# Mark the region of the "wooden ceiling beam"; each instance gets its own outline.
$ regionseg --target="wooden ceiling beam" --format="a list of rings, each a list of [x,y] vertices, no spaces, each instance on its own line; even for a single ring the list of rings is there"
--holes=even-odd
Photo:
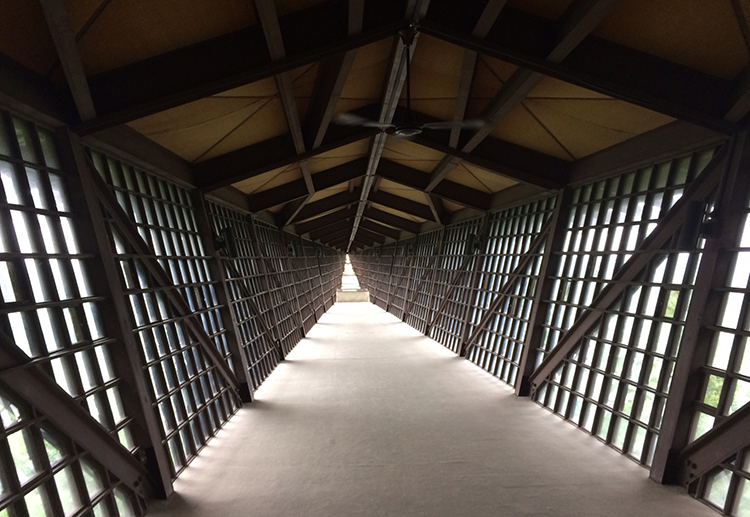
[[[322,61],[319,70],[309,109],[305,131],[309,145],[313,149],[321,145],[335,110],[358,49],[354,49]],[[348,36],[359,34],[362,30],[364,21],[364,0],[348,0],[347,4],[348,24]]]
[[[544,59],[552,63],[558,63],[572,51],[601,21],[620,0],[576,0],[566,11],[558,22],[560,30],[556,43],[547,51]],[[544,77],[542,73],[519,67],[504,84],[482,113],[481,118],[486,122],[485,126],[475,132],[460,149],[465,152],[471,152],[486,138],[490,135],[499,122],[520,104]],[[456,155],[444,157],[435,168],[432,173],[428,191],[433,190],[437,184],[445,178],[447,174],[459,164],[461,160]]]
[[[327,197],[317,201],[308,203],[295,217],[292,221],[301,221],[318,216],[332,210],[350,205],[357,202],[359,198],[359,191],[351,192],[347,190]]]
[[[378,129],[337,126],[329,131],[328,138],[320,147],[301,154],[297,153],[290,135],[283,135],[266,140],[196,164],[193,169],[193,183],[204,192],[209,192],[220,188],[302,160],[308,159],[331,150],[378,134]]]
[[[457,149],[461,130],[458,124],[464,120],[472,83],[478,54],[474,50],[465,49],[461,74],[459,82],[459,88],[453,114],[453,121],[455,125],[451,130],[449,141],[450,147]],[[472,36],[479,38],[484,38],[492,27],[506,4],[507,0],[489,0],[486,5],[472,32]]]
[[[376,208],[370,207],[364,211],[363,217],[369,219],[415,234],[419,233],[421,227],[420,223],[389,213]]]
[[[433,216],[433,220],[442,225],[447,225],[449,221],[449,215],[441,199],[430,192],[423,192],[427,204]]]
[[[360,221],[360,227],[365,228],[369,230],[382,235],[396,240],[400,238],[401,233],[400,231],[389,226],[386,226],[371,220],[365,219]]]
[[[492,195],[445,179],[431,192],[440,197],[479,211],[484,212],[489,209]],[[424,192],[430,178],[429,174],[398,163],[383,159],[380,164],[378,174],[384,178]]]
[[[308,196],[305,179],[298,179],[248,196],[248,206],[253,213]],[[318,173],[313,176],[313,193],[362,176],[366,165],[366,158],[360,158]]]
[[[366,220],[362,220],[360,224],[358,231],[357,238],[366,238],[375,243],[382,244],[385,242],[386,238],[384,235],[374,232],[364,227],[362,224]]]
[[[567,82],[676,118],[726,134],[734,133],[736,125],[722,118],[731,106],[732,82],[588,34],[562,61],[554,62],[546,58],[549,53],[549,46],[543,43],[559,30],[554,23],[507,6],[486,38],[477,38],[455,28],[455,23],[448,18],[427,20],[420,24],[420,31],[432,36],[494,58]]]
[[[87,121],[96,118],[96,110],[74,34],[66,8],[64,0],[45,0],[40,3],[62,68],[81,121]]]
[[[431,175],[430,180],[425,190],[430,191],[452,170],[463,161],[493,173],[524,183],[550,190],[558,190],[564,186],[568,178],[571,166],[569,162],[508,142],[492,137],[486,137],[473,151],[469,152],[452,148],[434,132],[426,132],[413,139],[415,143],[447,154],[440,162],[450,163],[450,167],[436,177],[435,169]]]
[[[559,38],[544,58],[547,62],[560,63],[607,15],[621,0],[577,0],[572,3],[561,17],[557,24],[560,28]],[[522,101],[545,76],[541,73],[522,68],[517,70],[503,86],[495,97],[484,111],[481,117],[488,123],[482,128],[478,130],[462,148],[463,151],[470,152],[485,138],[493,131],[496,125]]]
[[[326,215],[307,221],[295,223],[295,232],[299,235],[323,228],[332,224],[354,217],[356,212],[348,208],[343,208],[341,209]]]
[[[304,154],[306,150],[293,84],[288,72],[281,72],[274,77],[289,129],[297,154]],[[284,42],[275,5],[273,0],[253,0],[259,20],[264,33],[269,54],[273,62],[282,60],[287,57]],[[307,160],[303,159],[298,163],[309,195],[314,194],[314,189],[311,174]]]
[[[406,65],[409,58],[406,48],[398,33],[394,38],[382,100],[380,114],[378,118],[378,123],[390,123],[393,119],[401,94],[406,75]],[[357,213],[350,241],[352,243],[356,235],[359,222],[367,206],[367,201],[385,144],[387,136],[385,133],[380,133],[373,140],[370,152],[370,160],[362,187]],[[405,19],[412,24],[419,22],[425,15],[429,6],[430,0],[408,0],[405,12]],[[410,52],[413,53],[418,41],[419,33],[415,33],[410,45]]]
[[[318,240],[326,238],[329,240],[333,240],[342,237],[347,237],[353,224],[353,217],[345,220],[337,222],[320,229],[309,232],[310,238],[313,240]]]
[[[429,220],[434,220],[432,212],[428,206],[424,204],[399,196],[386,192],[378,190],[370,193],[369,201],[424,219]]]
[[[134,120],[215,94],[315,63],[391,36],[407,24],[395,5],[383,4],[377,13],[377,18],[364,20],[365,31],[349,37],[346,30],[348,21],[338,2],[332,0],[280,17],[279,24],[286,48],[286,58],[275,61],[267,53],[262,27],[255,26],[191,45],[93,76],[88,80],[99,117],[75,126],[76,132],[83,135]]]

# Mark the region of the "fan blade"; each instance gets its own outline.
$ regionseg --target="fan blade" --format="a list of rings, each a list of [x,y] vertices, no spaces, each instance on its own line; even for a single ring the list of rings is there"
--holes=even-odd
[[[447,121],[443,122],[436,122],[423,124],[422,127],[426,129],[434,129],[438,130],[447,129],[452,129],[455,127],[462,129],[479,129],[485,126],[486,122],[481,119],[475,119],[473,120],[467,120],[456,123]]]
[[[391,124],[382,124],[368,119],[352,113],[341,113],[334,116],[331,120],[335,124],[347,126],[353,126],[370,127],[386,129],[394,126]]]

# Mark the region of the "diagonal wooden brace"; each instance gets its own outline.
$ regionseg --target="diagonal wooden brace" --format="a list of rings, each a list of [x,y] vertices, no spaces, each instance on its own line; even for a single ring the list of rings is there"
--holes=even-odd
[[[169,302],[173,308],[182,319],[188,329],[198,341],[201,348],[209,361],[219,372],[231,388],[236,397],[239,404],[242,404],[239,395],[240,383],[204,329],[201,322],[190,309],[188,304],[170,277],[156,258],[155,253],[149,244],[142,238],[134,224],[122,208],[113,193],[97,171],[92,161],[87,157],[86,161],[90,174],[93,186],[98,199],[126,240],[133,248],[148,270],[159,287],[163,288]]]

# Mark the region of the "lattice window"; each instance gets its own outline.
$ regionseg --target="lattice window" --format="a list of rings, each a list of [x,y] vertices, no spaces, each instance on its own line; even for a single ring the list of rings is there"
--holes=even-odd
[[[464,320],[468,309],[470,291],[468,278],[470,278],[473,260],[481,260],[481,252],[476,253],[469,247],[478,244],[477,235],[480,229],[481,219],[477,219],[445,228],[444,251],[436,271],[435,280],[442,289],[438,289],[437,294],[441,301],[445,293],[454,284],[458,285],[442,312],[436,316],[433,324],[430,329],[430,337],[452,350],[458,352],[460,346]],[[465,257],[473,254],[477,255],[475,259],[465,262]]]
[[[54,378],[57,383],[128,449],[135,452],[137,448],[131,433],[132,418],[124,411],[121,395],[121,382],[112,354],[113,347],[121,346],[105,334],[101,318],[103,299],[95,295],[96,287],[91,285],[87,274],[93,257],[80,251],[76,227],[76,216],[68,196],[65,174],[61,170],[52,133],[16,117],[0,111],[0,325],[21,349]]]
[[[430,275],[434,273],[434,266],[439,254],[438,246],[442,229],[419,235],[415,250],[415,256],[412,269],[412,281],[409,296],[413,298],[412,305],[408,309],[408,314],[405,322],[420,331],[424,332],[434,309],[434,297],[432,293],[434,284]]]
[[[113,247],[122,275],[123,288],[128,298],[134,324],[134,334],[142,347],[144,371],[153,390],[152,400],[162,426],[164,442],[172,461],[173,475],[177,475],[207,442],[236,409],[236,401],[223,379],[203,353],[198,343],[188,331],[183,318],[175,313],[167,299],[165,288],[159,287],[151,277],[141,257],[133,252],[114,224],[109,223]],[[219,312],[214,283],[208,272],[207,260],[196,225],[194,211],[189,194],[185,189],[93,150],[92,159],[98,171],[114,189],[119,203],[131,218],[141,236],[152,246],[159,261],[187,301],[192,313],[198,315],[206,332],[222,355],[229,356],[224,327]]]
[[[60,517],[74,515],[91,515],[95,517],[133,517],[143,515],[146,504],[69,438],[58,432],[46,418],[12,396],[10,390],[2,388],[0,392],[0,517]]]
[[[703,383],[700,400],[694,402],[690,441],[694,440],[707,432],[716,424],[750,402],[750,201],[741,225],[737,230],[735,247],[724,250],[733,256],[727,277],[718,291],[721,295],[721,303],[716,321],[706,328],[713,334],[707,363],[703,368]],[[729,515],[745,516],[750,515],[750,447],[735,456],[726,459],[721,466],[700,480],[697,489],[697,496]]]
[[[608,309],[534,396],[537,401],[642,464],[650,465],[654,451],[701,253],[665,250],[653,258],[640,278],[630,284],[622,297]],[[548,302],[543,335],[538,351],[537,364],[587,307],[658,222],[682,195],[686,184],[693,180],[711,159],[712,150],[670,161],[575,189],[572,204],[566,214],[567,227],[562,251],[558,253],[557,266],[549,280],[553,282],[552,299]]]
[[[228,286],[231,293],[232,305],[247,362],[253,390],[257,389],[279,363],[280,359],[272,337],[265,333],[251,304],[259,309],[265,322],[270,326],[272,319],[261,279],[261,275],[253,249],[251,228],[247,217],[236,211],[214,203],[208,203],[208,209],[212,216],[215,231],[220,234],[223,228],[231,228],[237,255],[223,264],[226,270]]]
[[[487,309],[528,251],[530,246],[551,214],[554,207],[555,197],[542,200],[493,214],[490,223],[487,247],[480,272],[479,288],[472,309],[472,325],[476,325],[484,316]],[[512,280],[513,286],[509,296],[504,297],[495,317],[488,323],[468,357],[481,367],[511,385],[515,383],[530,315],[544,247],[532,251],[533,258],[518,278]]]
[[[290,352],[303,336],[300,326],[300,307],[295,286],[295,280],[287,263],[288,249],[282,233],[276,228],[260,221],[256,221],[256,229],[259,243],[264,249],[269,291],[276,310],[276,322],[285,354]]]

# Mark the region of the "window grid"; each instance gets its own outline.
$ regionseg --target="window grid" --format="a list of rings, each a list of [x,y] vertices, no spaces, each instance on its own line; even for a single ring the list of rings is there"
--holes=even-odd
[[[208,208],[215,230],[219,235],[223,228],[231,228],[234,238],[237,254],[236,258],[227,259],[232,264],[225,263],[227,283],[231,294],[232,305],[248,366],[253,391],[257,389],[276,367],[280,359],[273,340],[263,331],[256,312],[250,307],[253,303],[260,311],[265,321],[270,328],[270,310],[261,279],[261,275],[252,244],[252,234],[248,218],[236,211],[214,203],[209,203]]]
[[[472,268],[471,264],[462,274],[463,281],[458,281],[458,286],[453,292],[451,299],[446,305],[442,314],[438,315],[430,329],[430,337],[442,344],[454,352],[458,352],[461,345],[461,334],[469,301],[470,291],[469,280]],[[456,271],[460,268],[466,254],[473,252],[467,249],[470,241],[474,242],[478,233],[482,222],[481,218],[469,221],[446,228],[444,250],[435,272],[435,281],[439,286],[446,286],[438,291],[438,296],[443,295],[444,289],[448,289]],[[475,260],[481,260],[481,251],[475,255]]]
[[[256,228],[259,244],[264,247],[264,254],[266,258],[269,293],[275,306],[277,327],[280,332],[280,338],[285,355],[289,353],[303,337],[302,330],[299,325],[299,312],[298,299],[295,284],[295,280],[286,262],[288,252],[287,245],[281,232],[269,224],[256,220]]]
[[[391,267],[392,263],[395,259],[396,247],[396,243],[391,243],[375,248],[369,248],[358,254],[350,254],[350,259],[360,284],[368,290],[372,302],[381,308],[385,310],[387,306],[389,292]]]
[[[732,261],[727,277],[718,291],[722,295],[716,321],[705,327],[712,335],[707,363],[703,367],[703,382],[699,400],[693,402],[693,417],[689,439],[694,440],[707,432],[750,401],[750,200],[747,201],[742,223],[738,229],[734,247],[725,249]],[[726,460],[720,466],[699,480],[696,493],[700,499],[728,515],[750,515],[750,447]]]
[[[544,224],[551,215],[554,208],[555,198],[551,197],[493,214],[491,219],[486,252],[482,260],[479,287],[473,298],[471,325],[477,325],[485,315],[497,292],[506,282],[524,256]],[[533,258],[519,277],[513,281],[513,290],[503,300],[493,319],[489,322],[478,338],[468,356],[471,361],[505,382],[514,385],[522,352],[544,250],[543,246],[533,252]]]
[[[392,275],[391,275],[390,304],[387,310],[399,318],[405,305],[407,293],[407,287],[411,277],[413,256],[417,239],[414,237],[398,242],[396,249],[396,253],[394,257]]]
[[[121,381],[112,357],[112,347],[120,346],[114,339],[105,335],[100,313],[104,299],[95,295],[87,274],[92,258],[80,252],[75,226],[77,217],[67,195],[65,174],[61,170],[53,135],[48,131],[22,119],[0,111],[0,328],[71,396],[77,401],[124,446],[135,453],[137,448],[131,433],[132,417],[126,414],[121,396]]]
[[[438,230],[419,235],[415,251],[416,255],[412,269],[410,294],[413,298],[413,302],[406,317],[405,322],[423,333],[435,308],[430,305],[435,302],[430,295],[433,281],[430,277],[430,265],[434,263],[433,256],[439,253],[438,247],[442,230]]]
[[[134,325],[134,333],[143,351],[143,369],[152,389],[152,403],[162,425],[163,443],[170,456],[173,478],[181,472],[236,409],[236,401],[228,386],[205,357],[197,341],[189,333],[182,317],[175,315],[167,299],[165,288],[156,287],[141,257],[133,254],[114,224],[106,218],[110,229],[115,256],[122,274],[123,289],[129,299]],[[113,188],[119,202],[138,229],[139,233],[154,249],[159,262],[170,275],[176,287],[186,299],[193,314],[199,315],[203,327],[222,355],[228,358],[229,352],[215,291],[215,285],[208,272],[207,259],[197,229],[192,203],[187,190],[93,150],[92,159],[98,171]]]
[[[702,251],[682,252],[665,249],[654,257],[638,280],[630,283],[621,299],[604,311],[600,319],[534,395],[535,400],[641,464],[651,464],[672,375]],[[547,308],[542,337],[536,358],[537,365],[590,303],[682,194],[686,184],[693,180],[710,160],[713,151],[705,151],[577,188],[574,192],[572,204],[566,214],[567,227],[562,251],[556,254],[559,260],[548,281],[553,282],[551,300],[546,301]]]
[[[113,476],[86,452],[79,447],[69,438],[58,432],[46,418],[24,403],[19,403],[12,391],[2,387],[0,391],[0,515],[4,517],[59,517],[78,515],[135,517],[145,514],[145,502]]]

